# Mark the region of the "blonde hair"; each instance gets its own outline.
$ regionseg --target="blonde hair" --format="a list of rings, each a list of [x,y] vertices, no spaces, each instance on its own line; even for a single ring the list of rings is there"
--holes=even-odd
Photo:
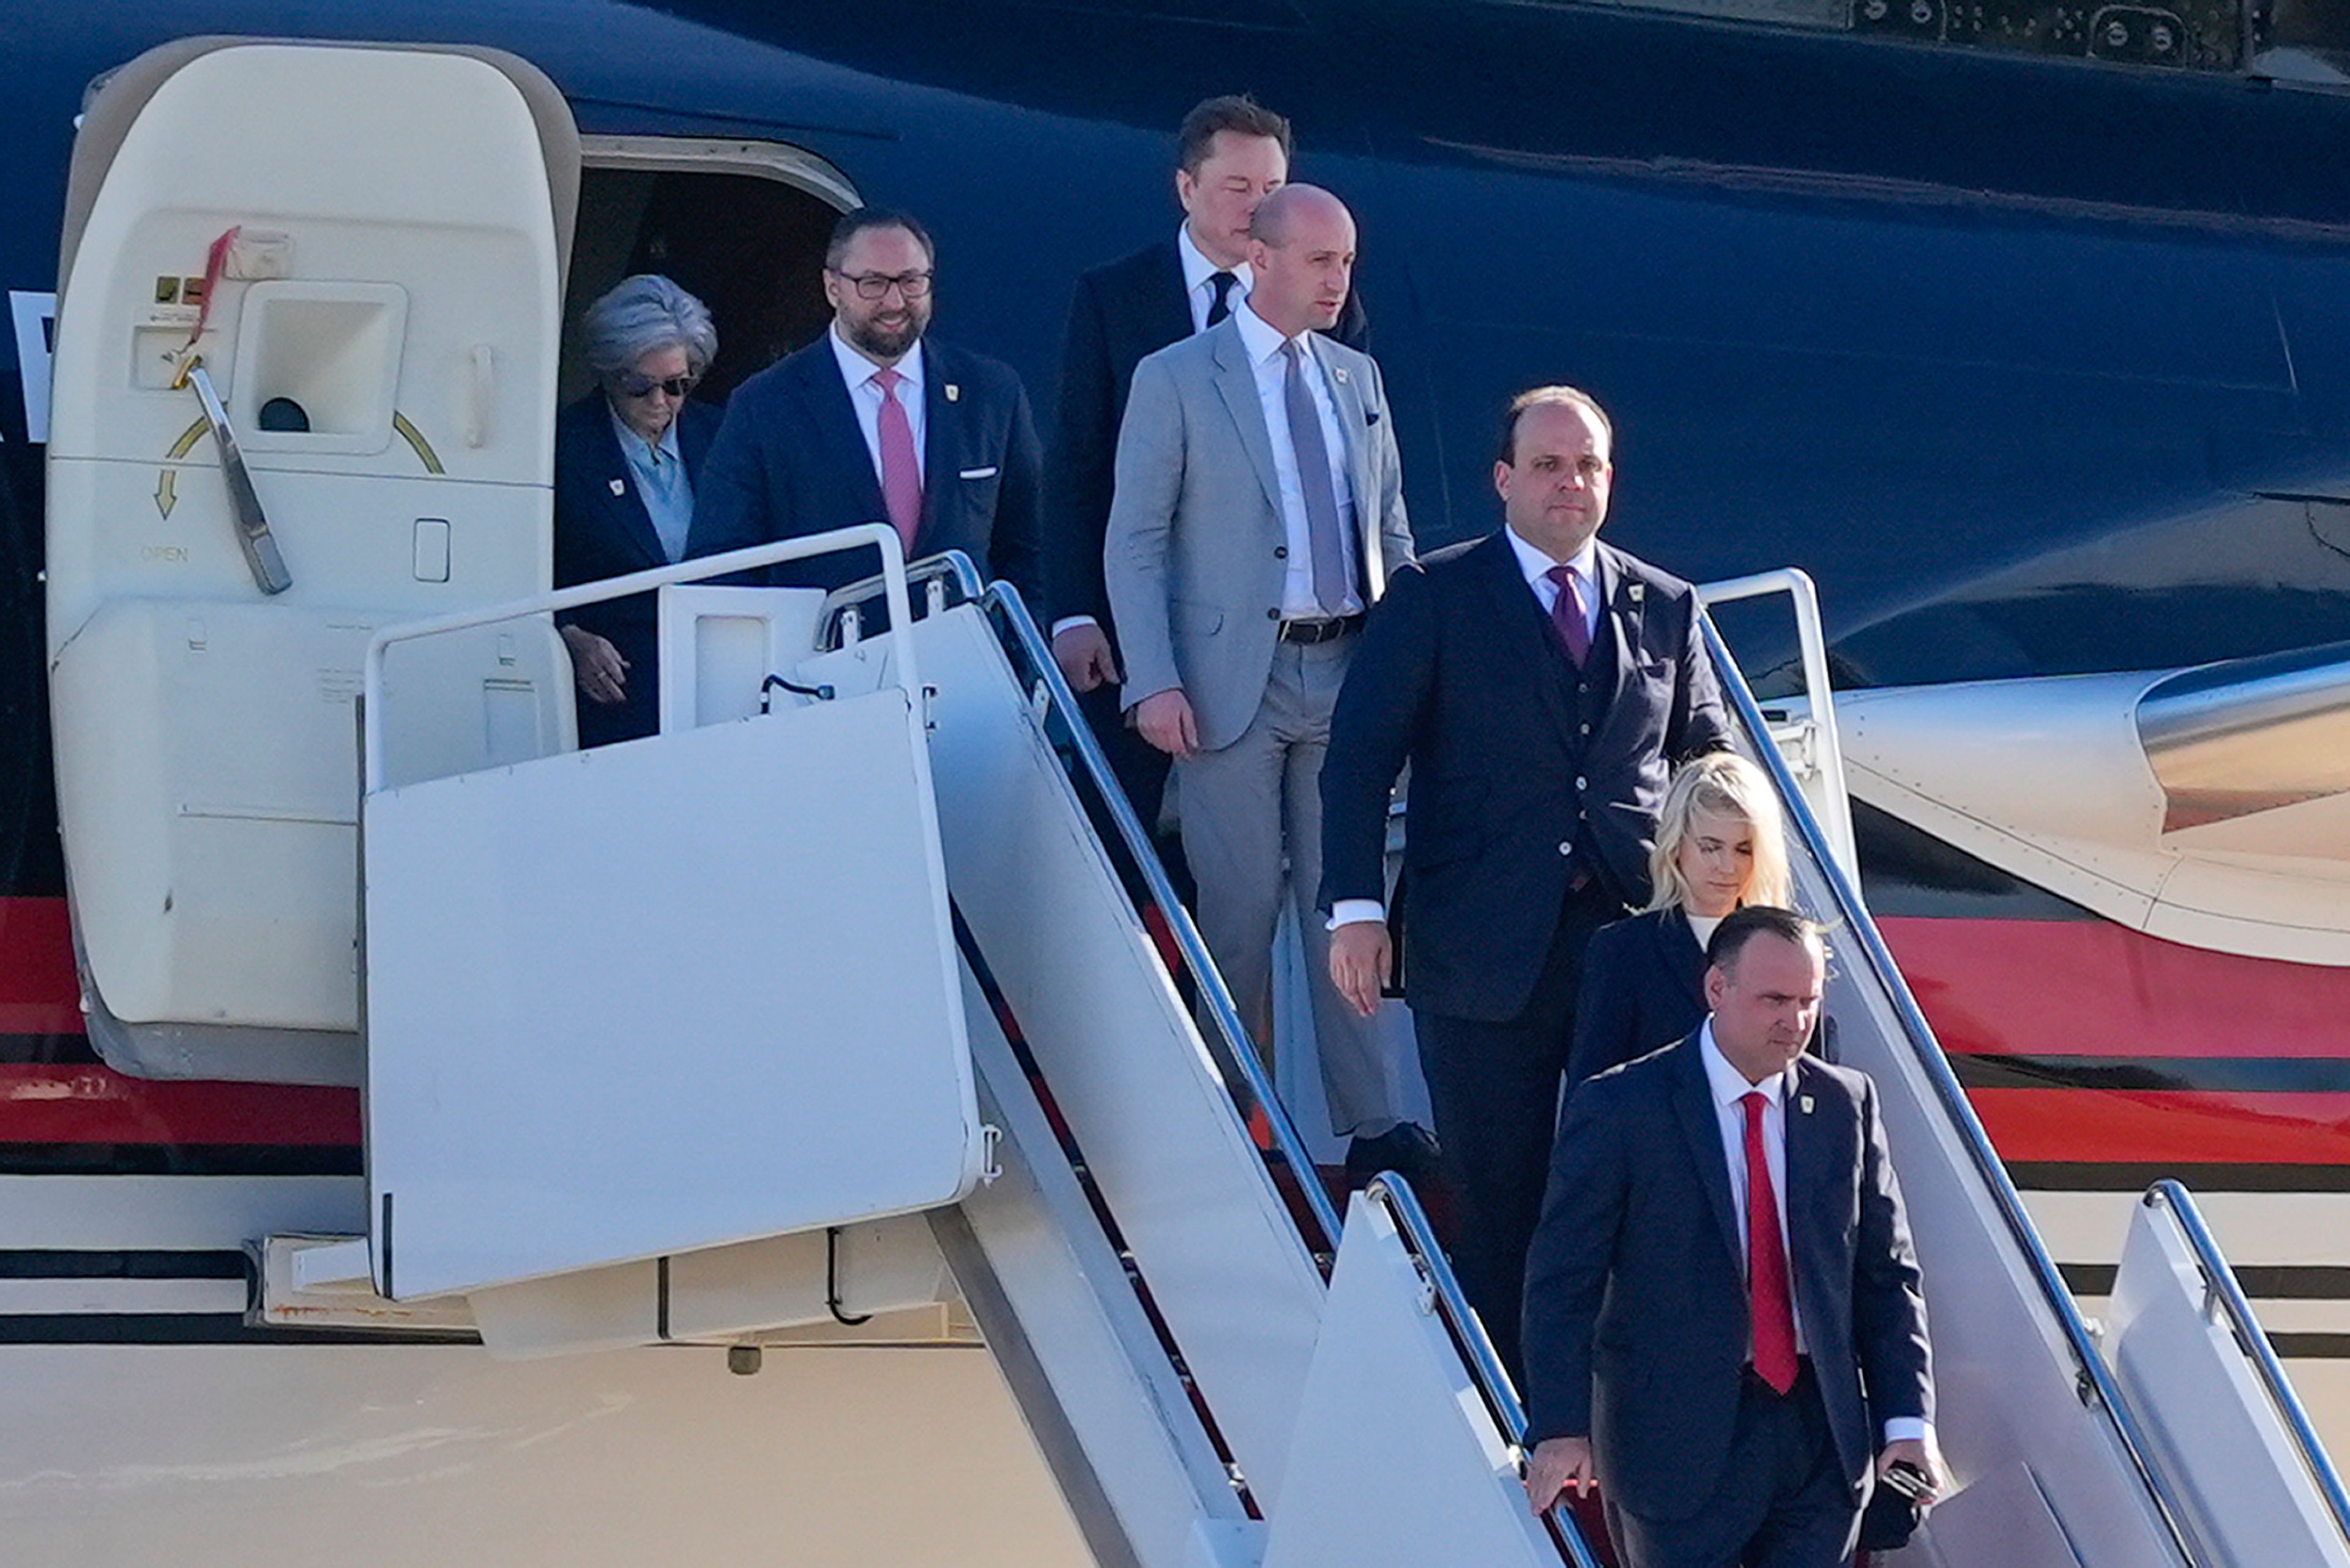
[[[1656,842],[1648,858],[1653,889],[1648,911],[1683,908],[1690,902],[1690,891],[1678,866],[1678,854],[1691,830],[1694,816],[1700,812],[1744,821],[1752,836],[1752,868],[1742,906],[1788,906],[1792,893],[1783,813],[1765,773],[1745,758],[1728,753],[1714,753],[1689,762],[1676,773],[1661,805]]]

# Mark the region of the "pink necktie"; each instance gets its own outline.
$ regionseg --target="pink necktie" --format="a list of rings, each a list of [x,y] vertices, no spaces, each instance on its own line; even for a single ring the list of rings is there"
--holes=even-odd
[[[878,424],[881,465],[881,487],[889,520],[900,537],[907,555],[912,556],[923,505],[923,487],[910,419],[896,393],[897,386],[905,379],[899,371],[887,368],[877,370],[872,379],[881,389],[882,398]]]
[[[1545,576],[1557,587],[1558,592],[1552,609],[1552,618],[1573,660],[1579,668],[1586,662],[1590,646],[1590,633],[1578,587],[1579,576],[1571,566],[1555,566],[1546,570]]]
[[[1788,1269],[1781,1234],[1776,1200],[1764,1152],[1762,1121],[1767,1098],[1758,1091],[1740,1097],[1745,1115],[1744,1149],[1747,1173],[1748,1266],[1754,1371],[1767,1384],[1783,1396],[1792,1388],[1798,1368]]]

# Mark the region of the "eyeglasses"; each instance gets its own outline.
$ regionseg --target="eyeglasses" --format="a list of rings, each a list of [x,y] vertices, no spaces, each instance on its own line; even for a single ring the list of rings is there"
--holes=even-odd
[[[836,273],[842,280],[854,286],[858,296],[868,301],[879,301],[892,286],[897,287],[907,301],[921,300],[931,293],[934,273],[925,270],[897,275],[875,274],[853,275]]]
[[[690,375],[657,379],[632,371],[622,374],[616,382],[616,389],[620,396],[632,400],[647,399],[659,389],[672,400],[683,400],[697,383],[698,378]]]

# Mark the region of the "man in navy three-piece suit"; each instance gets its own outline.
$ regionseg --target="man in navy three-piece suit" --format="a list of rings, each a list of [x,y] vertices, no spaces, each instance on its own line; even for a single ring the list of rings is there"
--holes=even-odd
[[[1898,1465],[1928,1494],[1942,1483],[1932,1432],[1933,1390],[1920,1277],[1869,1079],[1803,1053],[1818,1014],[1825,964],[1818,928],[1788,910],[1755,906],[1727,916],[1709,945],[1708,1021],[1685,1040],[1596,1076],[1573,1093],[1558,1134],[1545,1208],[1528,1261],[1523,1327],[1529,1406],[1527,1491],[1537,1511],[1597,1480],[1626,1568],[1831,1568],[1849,1557],[1873,1483]]]
[[[1010,366],[925,337],[931,313],[935,247],[919,222],[903,213],[860,207],[839,219],[826,254],[824,286],[836,316],[824,337],[748,379],[734,391],[701,477],[688,554],[697,556],[880,521],[897,529],[908,558],[962,550],[991,576],[1010,580],[1032,599],[1036,593],[1041,450],[1025,389]],[[879,572],[878,551],[861,550],[777,568],[772,581],[835,587]]]
[[[1463,1288],[1512,1371],[1526,1246],[1539,1215],[1558,1098],[1573,1036],[1583,953],[1593,931],[1649,900],[1648,861],[1671,763],[1724,743],[1723,712],[1691,586],[1598,540],[1612,489],[1612,427],[1597,402],[1572,387],[1540,387],[1515,399],[1505,419],[1493,472],[1506,526],[1397,572],[1367,628],[1336,707],[1324,771],[1324,907],[1330,911],[1330,969],[1338,991],[1365,1013],[1376,1008],[1397,945],[1454,1202],[1453,1257]],[[1410,765],[1403,877],[1389,911],[1383,875],[1390,791],[1407,760]]]

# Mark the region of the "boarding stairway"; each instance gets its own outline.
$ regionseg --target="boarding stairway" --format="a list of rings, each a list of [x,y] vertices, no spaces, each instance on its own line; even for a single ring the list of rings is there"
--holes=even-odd
[[[48,462],[45,637],[75,961],[93,1049],[132,1076],[363,1087],[368,1233],[253,1237],[263,1324],[473,1337],[505,1359],[670,1345],[712,1346],[747,1371],[777,1335],[869,1332],[961,1303],[978,1324],[1093,1560],[1147,1568],[1594,1562],[1572,1519],[1534,1520],[1516,1488],[1518,1407],[1407,1188],[1378,1183],[1339,1220],[1018,596],[951,558],[907,566],[886,526],[775,545],[552,594],[548,480],[581,151],[561,92],[532,66],[495,51],[201,38],[164,46],[112,75],[85,108],[63,237]],[[2074,1306],[1856,896],[1816,611],[1797,578],[1716,587],[1714,597],[1794,586],[1813,703],[1766,715],[1715,642],[1741,735],[1788,798],[1802,901],[1835,926],[1841,1054],[1877,1077],[1926,1270],[1953,1493],[1902,1559],[1961,1567],[2350,1563],[2341,1490],[2185,1195],[2162,1190],[2142,1209],[2102,1336]],[[662,735],[581,752],[559,616],[636,592],[662,597]],[[726,587],[715,578],[850,549],[879,556],[877,583],[837,593]]]
[[[1569,1512],[1532,1518],[1516,1482],[1521,1410],[1407,1183],[1382,1179],[1336,1215],[1205,953],[1018,596],[951,556],[903,567],[886,528],[757,550],[376,633],[366,672],[362,753],[371,1236],[281,1246],[280,1294],[359,1288],[393,1304],[462,1302],[492,1354],[536,1356],[662,1341],[751,1345],[763,1334],[960,1296],[987,1342],[1096,1561],[1149,1566],[1602,1563]],[[1742,745],[1772,771],[1790,812],[1799,901],[1830,925],[1840,1057],[1876,1078],[1927,1278],[1950,1494],[1897,1562],[2028,1568],[2350,1563],[2350,1508],[2189,1195],[2166,1185],[2140,1208],[2103,1332],[2077,1311],[1877,934],[1815,805],[1835,806],[1832,714],[1825,702],[1763,712],[1709,625]],[[402,705],[432,706],[430,642],[647,589],[662,594],[664,735],[444,777],[406,762]],[[683,1077],[722,1088],[696,1101],[649,1085],[632,1113],[691,1133],[678,1149],[611,1137],[592,1089],[538,1129],[515,1126],[508,1098],[553,1059],[576,1078],[625,1073],[665,1013],[686,1017]],[[458,985],[452,968],[511,929],[518,899],[597,897],[692,925],[650,972],[567,959],[560,941],[504,946]],[[711,587],[686,581],[851,545],[882,552],[882,577],[839,592]],[[1741,594],[1809,587],[1794,576],[1724,587]],[[691,844],[734,835],[731,869]],[[580,821],[621,824],[582,849]]]

